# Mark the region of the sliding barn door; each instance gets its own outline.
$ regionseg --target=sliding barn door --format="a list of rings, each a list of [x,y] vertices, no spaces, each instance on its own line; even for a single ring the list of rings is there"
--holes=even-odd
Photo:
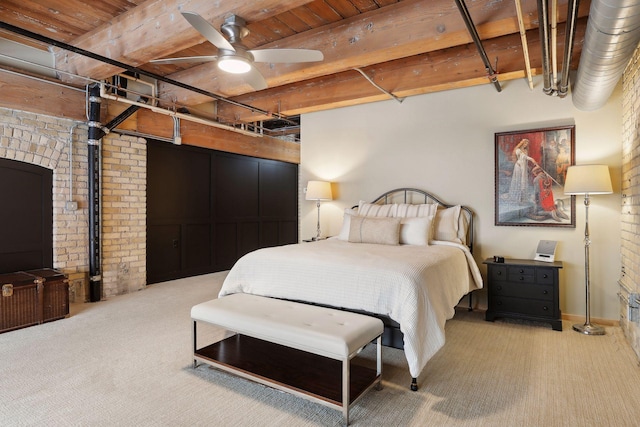
[[[164,142],[150,141],[148,146],[147,275],[150,283],[229,269],[242,255],[259,248],[297,242],[297,165],[186,146],[175,146]]]

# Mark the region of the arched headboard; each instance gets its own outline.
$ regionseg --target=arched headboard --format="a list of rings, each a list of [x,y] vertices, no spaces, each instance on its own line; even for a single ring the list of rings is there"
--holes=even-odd
[[[371,203],[378,204],[391,204],[395,203],[418,204],[436,204],[444,208],[449,208],[457,205],[446,203],[431,193],[425,191],[420,189],[412,188],[400,188],[388,191],[374,199]],[[460,210],[461,214],[459,220],[466,222],[466,227],[467,233],[465,241],[471,252],[473,251],[474,235],[474,212],[468,207],[460,204]]]

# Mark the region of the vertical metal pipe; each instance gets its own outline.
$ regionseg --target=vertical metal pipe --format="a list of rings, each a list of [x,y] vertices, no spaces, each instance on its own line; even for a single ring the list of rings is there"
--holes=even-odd
[[[577,15],[579,4],[579,0],[570,0],[568,4],[567,21],[565,32],[565,46],[562,70],[560,83],[558,89],[558,94],[562,99],[567,95],[569,84],[569,74],[572,55],[575,39]]]
[[[89,298],[91,302],[99,302],[102,296],[101,267],[100,234],[100,147],[101,138],[104,134],[101,128],[100,117],[100,107],[101,103],[100,92],[100,85],[94,84],[89,87],[88,144],[88,176],[89,198],[89,292]]]
[[[554,94],[553,91],[551,81],[550,58],[549,47],[549,33],[548,10],[548,0],[538,0],[539,29],[542,55],[543,77],[543,92],[548,95]]]

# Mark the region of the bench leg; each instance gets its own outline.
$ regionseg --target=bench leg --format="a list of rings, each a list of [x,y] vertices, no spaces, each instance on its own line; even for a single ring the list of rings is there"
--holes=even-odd
[[[347,358],[343,360],[342,389],[343,404],[343,408],[344,422],[345,426],[349,426],[349,410],[350,400],[349,396],[350,374],[350,360],[347,356]]]
[[[377,350],[377,369],[378,381],[376,387],[377,391],[382,389],[382,353],[382,339],[380,335],[377,339],[377,344],[376,342]]]
[[[418,390],[417,379],[418,378],[413,377],[412,380],[410,388],[412,391],[416,391]]]
[[[194,319],[193,323],[193,327],[192,331],[193,337],[193,354],[195,355],[197,348],[197,323]],[[198,364],[194,356],[193,363],[193,369],[197,368]]]

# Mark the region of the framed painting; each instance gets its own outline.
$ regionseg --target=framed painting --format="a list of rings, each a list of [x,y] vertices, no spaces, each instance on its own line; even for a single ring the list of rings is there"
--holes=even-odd
[[[495,226],[575,227],[575,196],[564,195],[564,185],[567,167],[575,163],[575,126],[564,126],[520,131],[495,133]]]

